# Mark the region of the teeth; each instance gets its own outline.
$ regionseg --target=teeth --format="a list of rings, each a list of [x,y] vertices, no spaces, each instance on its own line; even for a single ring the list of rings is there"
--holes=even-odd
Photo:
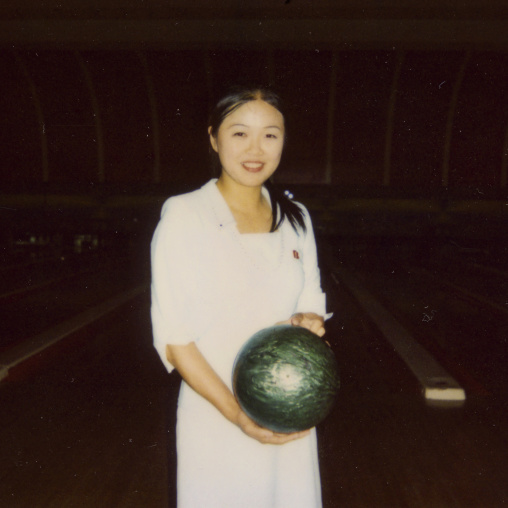
[[[263,164],[261,163],[255,163],[247,162],[243,164],[243,165],[248,168],[255,169],[262,167]]]

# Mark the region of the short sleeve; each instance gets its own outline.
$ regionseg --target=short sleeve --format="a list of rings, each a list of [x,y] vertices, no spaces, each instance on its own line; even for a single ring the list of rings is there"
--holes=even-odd
[[[164,204],[161,215],[161,219],[154,233],[151,245],[151,312],[154,346],[167,370],[171,372],[174,368],[168,361],[166,355],[166,345],[184,345],[197,340],[197,333],[193,325],[194,321],[192,313],[193,308],[192,301],[193,283],[192,255],[197,234],[195,225],[197,221],[185,200],[177,198],[171,198]]]
[[[326,296],[321,287],[320,269],[318,265],[317,252],[314,233],[312,223],[308,211],[302,206],[304,213],[306,228],[306,232],[302,233],[303,237],[302,242],[302,258],[304,273],[304,285],[297,304],[297,312],[313,312],[326,318],[331,317],[331,314],[326,314]]]

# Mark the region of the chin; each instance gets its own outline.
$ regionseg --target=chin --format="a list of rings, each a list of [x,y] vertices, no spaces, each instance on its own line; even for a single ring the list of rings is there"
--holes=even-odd
[[[260,186],[264,184],[270,177],[272,175],[253,175],[252,177],[248,178],[242,178],[240,181],[241,184],[245,186],[254,187]]]

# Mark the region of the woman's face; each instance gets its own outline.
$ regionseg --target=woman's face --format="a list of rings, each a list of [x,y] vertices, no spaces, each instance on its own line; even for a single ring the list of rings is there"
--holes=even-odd
[[[222,169],[221,178],[231,180],[241,185],[250,187],[262,185],[276,170],[281,158],[284,141],[284,120],[282,115],[276,108],[261,100],[255,100],[243,104],[224,119],[218,130],[216,137],[211,134],[209,129],[211,145],[218,154],[221,162]]]

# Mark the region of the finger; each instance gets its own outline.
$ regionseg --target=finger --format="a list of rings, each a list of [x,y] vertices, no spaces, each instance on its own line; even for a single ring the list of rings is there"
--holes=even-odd
[[[319,336],[323,336],[325,332],[323,321],[320,319],[307,318],[309,319],[304,319],[300,325],[308,329],[312,332]]]
[[[281,444],[289,442],[300,439],[308,435],[309,435],[310,431],[306,429],[306,431],[290,433],[291,434],[277,434],[277,438],[278,438]]]
[[[313,319],[315,320],[309,320],[309,330],[318,335],[320,331],[324,332],[324,327],[322,321],[317,319]]]
[[[304,321],[304,315],[301,313],[295,313],[291,318],[290,320],[292,325],[295,326],[302,326],[302,322]]]
[[[262,442],[269,444],[281,445],[296,440],[300,439],[308,435],[310,431],[305,431],[301,432],[291,433],[289,434],[273,433],[272,436],[265,441]]]
[[[282,444],[291,440],[297,438],[297,433],[288,434],[275,432],[259,425],[255,422],[249,419],[245,427],[245,432],[252,437],[257,440],[264,444]]]
[[[288,439],[293,440],[299,439],[304,437],[310,434],[310,430],[303,430],[305,431],[293,432],[295,433],[285,434],[285,435]]]
[[[281,444],[302,438],[310,434],[310,429],[299,431],[287,433],[276,432],[254,424],[257,428],[260,437],[263,436],[263,439],[273,444]]]
[[[315,333],[320,337],[323,337],[325,334],[325,328],[322,326],[321,325]]]
[[[306,317],[307,316],[303,315],[302,318],[298,324],[298,326],[300,326],[314,332],[317,330],[317,325],[318,327],[320,323],[315,321],[314,319]]]

